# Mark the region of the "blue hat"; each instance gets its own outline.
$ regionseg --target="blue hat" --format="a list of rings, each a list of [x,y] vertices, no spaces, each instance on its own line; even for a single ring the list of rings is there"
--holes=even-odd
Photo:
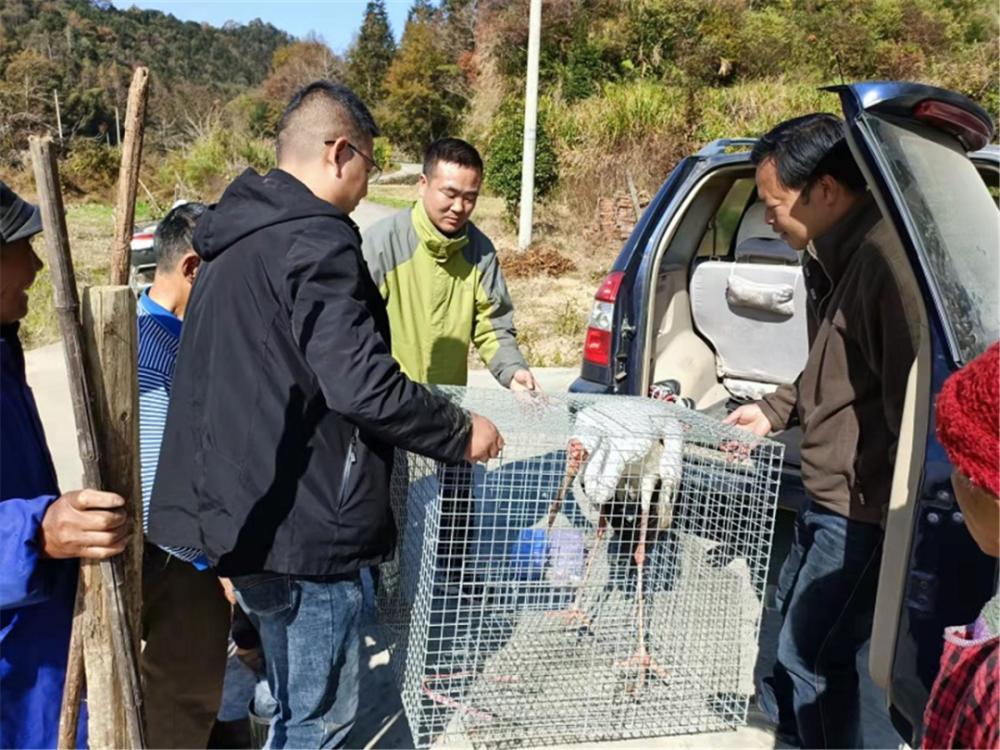
[[[42,231],[42,225],[39,211],[35,206],[25,201],[12,190],[4,182],[0,181],[0,242],[5,244],[30,237]]]

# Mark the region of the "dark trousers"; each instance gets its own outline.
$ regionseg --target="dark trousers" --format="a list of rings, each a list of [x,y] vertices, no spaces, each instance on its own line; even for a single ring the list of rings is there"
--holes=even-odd
[[[797,517],[793,546],[781,570],[776,602],[784,618],[779,638],[777,659],[771,676],[765,679],[759,690],[759,705],[783,733],[797,737],[805,748],[863,748],[857,655],[871,635],[884,532],[879,526],[854,521],[808,502]]]
[[[158,547],[147,543],[144,551],[142,629],[146,644],[141,656],[141,668],[144,685],[149,743],[150,748],[206,748],[221,704],[232,610],[217,576],[212,570],[198,570],[192,564],[174,558]]]

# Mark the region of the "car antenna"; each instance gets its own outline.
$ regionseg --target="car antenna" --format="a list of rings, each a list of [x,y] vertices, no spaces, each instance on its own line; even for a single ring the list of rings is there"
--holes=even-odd
[[[834,53],[834,57],[837,64],[838,71],[842,85],[846,86],[839,51]]]

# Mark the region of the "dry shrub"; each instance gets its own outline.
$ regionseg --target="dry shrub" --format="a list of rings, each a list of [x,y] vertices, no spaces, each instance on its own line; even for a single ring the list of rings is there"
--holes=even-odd
[[[576,266],[574,262],[563,255],[550,245],[544,244],[533,244],[526,252],[505,254],[501,259],[501,264],[504,276],[508,278],[524,278],[542,275],[557,278],[575,270]]]
[[[563,156],[563,196],[579,230],[590,225],[594,220],[598,200],[628,189],[627,172],[631,174],[637,189],[654,195],[678,162],[691,152],[685,150],[685,140],[677,134],[662,134],[651,137],[643,143],[633,143],[612,154],[595,147],[577,150]]]
[[[788,117],[815,111],[840,111],[837,96],[817,91],[815,85],[791,83],[777,79],[745,83],[723,88],[682,89],[643,81],[606,87],[603,97],[593,97],[571,106],[553,102],[551,106],[553,127],[559,140],[562,193],[579,227],[593,222],[598,199],[627,189],[626,173],[631,173],[637,189],[654,196],[678,162],[717,138],[760,135]]]

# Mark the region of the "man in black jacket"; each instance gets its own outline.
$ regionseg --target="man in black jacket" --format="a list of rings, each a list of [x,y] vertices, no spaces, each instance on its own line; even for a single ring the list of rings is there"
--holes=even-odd
[[[220,576],[230,577],[238,599],[260,632],[271,689],[279,705],[268,747],[326,748],[342,746],[354,722],[357,707],[362,597],[359,570],[391,559],[396,533],[389,506],[389,482],[395,446],[448,462],[485,460],[497,456],[504,443],[492,422],[461,409],[405,378],[390,354],[388,314],[361,255],[359,230],[348,216],[366,194],[376,125],[364,104],[347,87],[318,81],[296,94],[278,125],[278,167],[263,177],[248,169],[198,223],[193,244],[204,261],[187,310],[153,496],[149,536],[155,543],[203,549]]]

